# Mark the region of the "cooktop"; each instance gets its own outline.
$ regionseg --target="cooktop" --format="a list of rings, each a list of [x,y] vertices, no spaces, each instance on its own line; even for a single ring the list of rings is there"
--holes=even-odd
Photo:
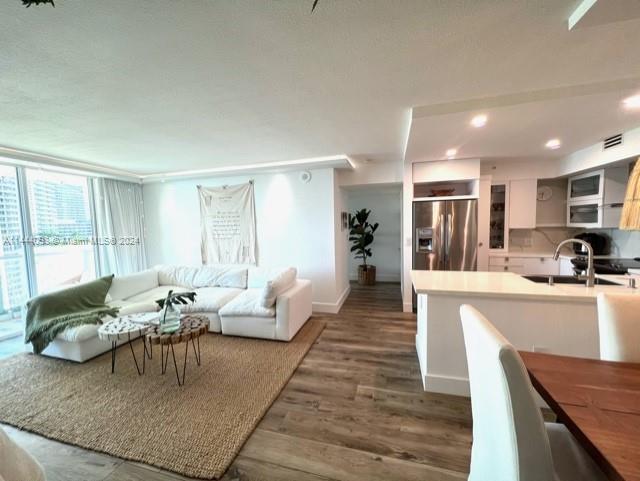
[[[640,269],[640,257],[634,258],[618,258],[594,259],[594,266],[596,274],[626,274],[630,268],[636,269]],[[579,256],[572,259],[571,261],[575,269],[579,271],[587,270],[587,256]]]

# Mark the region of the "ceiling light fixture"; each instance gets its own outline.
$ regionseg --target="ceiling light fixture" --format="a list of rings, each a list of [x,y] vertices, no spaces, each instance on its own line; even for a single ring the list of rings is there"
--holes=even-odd
[[[457,153],[457,149],[453,148],[446,150],[446,157],[450,159],[454,158],[455,157]]]
[[[554,139],[550,139],[550,140],[546,142],[545,147],[552,150],[555,150],[561,147],[561,142],[559,139],[555,138]]]
[[[482,127],[486,125],[488,119],[487,115],[483,114],[479,114],[479,115],[474,116],[471,121],[471,125],[476,128],[478,128]]]
[[[636,109],[640,108],[640,94],[636,95],[634,95],[623,100],[623,104],[626,109]]]

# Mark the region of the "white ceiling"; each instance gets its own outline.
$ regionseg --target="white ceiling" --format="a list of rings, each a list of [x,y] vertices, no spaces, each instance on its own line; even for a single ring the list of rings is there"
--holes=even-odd
[[[413,106],[426,106],[640,76],[640,19],[567,30],[567,20],[578,0],[400,0],[320,0],[315,13],[310,14],[311,0],[133,0],[56,0],[56,7],[42,6],[23,8],[19,0],[0,1],[0,145],[146,174],[345,154],[377,160],[401,161],[404,154]],[[563,117],[563,123],[595,115],[593,132],[599,134],[598,111],[580,111],[580,117]],[[430,156],[431,142],[425,142],[417,156]],[[456,114],[441,120],[458,126]],[[527,108],[528,115],[543,111]],[[499,135],[495,145],[505,145]],[[549,110],[561,114],[561,107]]]
[[[414,111],[406,157],[412,161],[446,160],[446,150],[453,148],[457,149],[457,158],[532,160],[542,158],[560,158],[611,136],[640,126],[640,110],[630,111],[623,108],[620,101],[640,90],[640,78],[629,83],[639,88],[616,88],[611,91],[586,95],[572,95],[566,91],[561,98],[545,92],[533,96],[536,101],[528,101],[524,99],[499,97],[471,103],[474,108],[467,109],[463,107],[447,114],[444,106],[437,106],[436,113],[421,115],[419,108]],[[473,128],[469,121],[479,112],[488,115],[488,122],[484,128]],[[555,150],[545,148],[546,141],[556,138],[562,142],[561,147]],[[554,98],[544,99],[544,93]]]

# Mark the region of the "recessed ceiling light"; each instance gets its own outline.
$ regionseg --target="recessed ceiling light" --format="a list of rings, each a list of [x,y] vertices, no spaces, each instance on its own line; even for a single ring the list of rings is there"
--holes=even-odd
[[[447,158],[451,158],[450,159],[455,157],[457,153],[457,149],[453,148],[446,150],[446,154]]]
[[[560,148],[561,144],[561,142],[559,139],[555,138],[554,139],[550,139],[545,145],[546,148],[554,150]]]
[[[479,114],[479,115],[474,116],[471,121],[471,125],[474,127],[478,128],[482,127],[486,125],[488,119],[487,115],[483,114]]]
[[[640,108],[640,93],[639,95],[635,95],[627,98],[623,100],[623,104],[625,108],[630,109],[636,109]]]

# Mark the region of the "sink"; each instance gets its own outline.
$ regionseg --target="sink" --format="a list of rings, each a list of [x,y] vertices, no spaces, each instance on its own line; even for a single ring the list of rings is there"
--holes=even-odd
[[[575,276],[565,275],[556,275],[552,276],[540,275],[525,275],[521,277],[537,283],[542,283],[549,284],[549,277],[553,277],[553,284],[561,284],[586,285],[586,279],[579,278]],[[598,278],[595,278],[595,285],[620,285],[618,283]]]

